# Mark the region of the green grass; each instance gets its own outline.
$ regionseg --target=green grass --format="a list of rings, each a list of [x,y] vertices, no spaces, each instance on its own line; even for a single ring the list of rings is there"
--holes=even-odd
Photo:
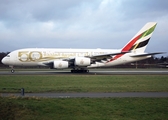
[[[57,99],[51,98],[25,97],[21,98],[21,97],[10,96],[12,97],[0,97],[0,120],[39,120],[56,120],[54,119],[63,120],[114,120],[168,120],[168,115],[167,113],[168,109],[168,98],[61,98]],[[168,92],[168,75],[114,75],[112,76],[94,75],[34,75],[0,75],[0,92],[20,92],[20,88],[25,88],[25,92],[142,92],[153,91]]]
[[[95,120],[93,119],[100,120],[155,120],[164,120],[168,119],[168,113],[167,115],[168,107],[168,98],[91,98],[62,98],[58,99],[36,98],[20,98],[14,97],[4,98],[0,97],[0,119],[3,120],[7,119],[18,120],[38,120],[36,119],[45,120],[56,120],[54,119],[63,120]]]
[[[25,88],[25,92],[152,92],[156,91],[161,92],[168,92],[168,75],[106,75],[108,76],[102,75],[1,75],[0,78],[0,92],[19,92],[17,91],[21,89],[19,88]]]

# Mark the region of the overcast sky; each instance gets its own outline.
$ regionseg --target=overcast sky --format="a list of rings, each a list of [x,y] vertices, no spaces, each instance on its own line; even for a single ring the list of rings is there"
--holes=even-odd
[[[153,22],[153,21],[158,23],[153,35],[147,47],[146,52],[158,52],[163,51],[168,52],[168,0],[0,0],[0,52],[4,52],[11,51],[16,49],[25,48],[30,48],[34,47],[39,48],[87,48],[118,49],[122,48],[147,22]]]

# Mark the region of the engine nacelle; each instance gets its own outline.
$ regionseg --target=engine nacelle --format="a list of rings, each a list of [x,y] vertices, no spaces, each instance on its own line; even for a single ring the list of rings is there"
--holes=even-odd
[[[77,66],[90,66],[91,62],[91,59],[90,58],[80,57],[76,57],[75,59],[75,63],[73,63]]]
[[[66,61],[54,61],[53,66],[53,68],[58,69],[63,69],[68,68],[68,62]]]

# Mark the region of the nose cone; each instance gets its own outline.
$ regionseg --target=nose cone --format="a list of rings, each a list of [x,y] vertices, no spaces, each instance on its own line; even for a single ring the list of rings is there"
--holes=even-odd
[[[9,63],[9,59],[6,57],[4,57],[1,61],[3,64],[8,65]]]
[[[1,61],[4,65],[5,62],[5,59],[4,57]]]

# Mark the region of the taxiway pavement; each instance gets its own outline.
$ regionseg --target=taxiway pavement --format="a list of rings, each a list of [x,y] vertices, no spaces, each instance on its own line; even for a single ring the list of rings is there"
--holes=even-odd
[[[109,98],[109,97],[113,98],[117,97],[121,98],[128,97],[146,97],[144,98],[153,97],[157,97],[155,98],[162,97],[168,97],[168,92],[122,92],[118,93],[25,93],[24,96],[18,93],[0,93],[0,96],[5,97],[11,96],[26,97],[34,97],[51,98]]]

